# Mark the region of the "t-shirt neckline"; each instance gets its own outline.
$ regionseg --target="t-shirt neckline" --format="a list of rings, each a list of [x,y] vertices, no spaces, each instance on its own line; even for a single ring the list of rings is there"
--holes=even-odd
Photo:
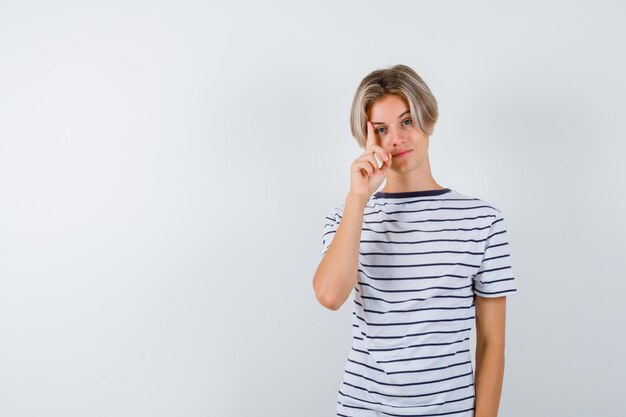
[[[417,191],[397,192],[385,192],[379,191],[374,194],[374,198],[406,198],[428,196],[434,196],[444,194],[452,190],[448,188],[442,188],[444,189],[426,190]]]

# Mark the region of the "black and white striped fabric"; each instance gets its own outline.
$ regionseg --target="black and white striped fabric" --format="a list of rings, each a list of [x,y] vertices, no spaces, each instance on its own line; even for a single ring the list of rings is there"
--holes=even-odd
[[[337,416],[440,416],[473,417],[475,402],[474,372],[469,347],[469,338],[475,319],[475,296],[498,297],[514,294],[517,290],[512,268],[506,226],[501,212],[486,201],[466,196],[452,189],[391,193],[376,192],[370,199],[365,209],[361,236],[357,283],[354,288],[353,313],[353,346],[348,356],[343,380],[339,388],[337,400]],[[332,209],[323,227],[323,256],[331,244],[341,220],[345,204]]]

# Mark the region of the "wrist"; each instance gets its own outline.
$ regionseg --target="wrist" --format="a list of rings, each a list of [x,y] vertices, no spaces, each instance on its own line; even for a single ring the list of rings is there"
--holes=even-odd
[[[352,203],[352,204],[356,204],[360,206],[365,207],[370,197],[368,196],[361,195],[357,194],[349,193],[348,194],[346,198],[346,205]]]

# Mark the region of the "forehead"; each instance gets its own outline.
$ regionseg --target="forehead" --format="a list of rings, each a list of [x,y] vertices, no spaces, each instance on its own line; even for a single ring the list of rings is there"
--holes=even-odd
[[[369,121],[384,122],[395,121],[398,117],[400,115],[409,109],[408,103],[401,97],[397,95],[387,95],[378,99],[371,104],[367,112]]]

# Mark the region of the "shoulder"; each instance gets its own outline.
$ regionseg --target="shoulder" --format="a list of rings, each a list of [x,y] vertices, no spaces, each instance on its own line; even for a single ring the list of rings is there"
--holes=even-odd
[[[334,205],[330,211],[329,217],[330,216],[332,217],[337,215],[341,216],[343,214],[345,206],[345,202],[344,204]]]
[[[340,222],[343,215],[344,210],[345,206],[345,203],[342,204],[338,204],[333,206],[332,205],[330,210],[327,214],[325,218],[326,222],[336,223]]]
[[[488,214],[493,216],[497,219],[502,217],[502,213],[498,206],[492,202],[493,200],[480,197],[472,195],[461,193],[453,189],[453,194],[455,198],[459,198],[463,200],[468,202],[471,206],[482,213]]]
[[[345,207],[345,202],[334,205],[330,211],[327,217],[330,219],[335,219],[339,218],[340,219],[343,215]],[[376,200],[372,194],[367,202],[365,208],[368,209],[376,209]]]

